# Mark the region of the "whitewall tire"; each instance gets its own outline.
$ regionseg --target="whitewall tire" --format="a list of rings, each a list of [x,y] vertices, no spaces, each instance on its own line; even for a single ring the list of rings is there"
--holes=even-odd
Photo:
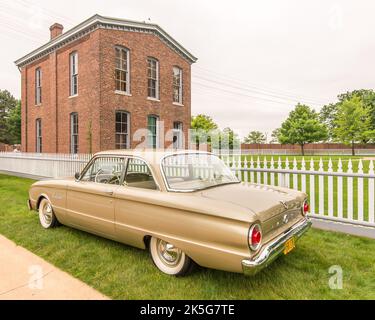
[[[180,276],[185,275],[191,272],[194,266],[194,262],[181,250],[170,243],[154,237],[152,237],[149,244],[149,249],[151,256],[154,263],[157,268],[164,273],[169,275]]]
[[[42,226],[42,227],[46,229],[55,227],[58,223],[51,204],[46,198],[43,198],[40,203],[39,206],[39,219]]]

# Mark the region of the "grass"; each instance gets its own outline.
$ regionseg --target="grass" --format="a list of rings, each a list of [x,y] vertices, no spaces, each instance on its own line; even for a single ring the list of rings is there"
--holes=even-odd
[[[40,256],[54,265],[78,278],[111,298],[118,299],[375,299],[375,265],[374,261],[375,241],[368,239],[311,229],[297,244],[297,248],[287,256],[279,259],[268,268],[254,277],[248,277],[238,274],[200,268],[187,278],[176,278],[167,276],[159,272],[153,265],[146,251],[140,250],[63,226],[50,230],[41,229],[36,212],[29,212],[26,207],[27,192],[32,180],[0,175],[0,233],[20,245]],[[343,290],[331,290],[328,285],[330,275],[327,270],[333,265],[340,265],[343,270]]]

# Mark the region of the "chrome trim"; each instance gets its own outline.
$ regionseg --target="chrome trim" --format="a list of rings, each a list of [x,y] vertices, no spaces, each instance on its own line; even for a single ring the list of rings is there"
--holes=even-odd
[[[276,238],[264,246],[261,250],[259,254],[252,258],[242,260],[242,267],[244,275],[254,275],[261,270],[266,267],[278,257],[281,255],[284,249],[284,245],[286,241],[293,237],[297,240],[310,228],[312,223],[308,218],[305,218],[300,222],[291,227],[289,230],[280,235]]]
[[[260,248],[263,237],[263,232],[260,223],[255,223],[250,227],[248,235],[248,241],[249,247],[252,251],[256,251]],[[253,229],[257,226],[258,226],[261,234],[261,240],[256,247],[253,246],[251,242],[251,237]]]

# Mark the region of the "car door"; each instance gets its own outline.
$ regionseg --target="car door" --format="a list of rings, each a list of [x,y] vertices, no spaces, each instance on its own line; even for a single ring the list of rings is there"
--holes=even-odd
[[[78,228],[104,236],[108,238],[114,238],[115,234],[114,221],[114,194],[122,181],[125,168],[125,161],[124,157],[119,157],[101,156],[94,159],[81,175],[81,177],[70,186],[67,191],[67,211],[68,223]]]
[[[128,157],[127,167],[124,179],[123,185],[116,190],[115,219],[116,238],[120,241],[138,247],[143,247],[143,229],[154,225],[155,221],[155,205],[154,200],[163,195],[158,185],[150,168],[144,160],[138,158]]]

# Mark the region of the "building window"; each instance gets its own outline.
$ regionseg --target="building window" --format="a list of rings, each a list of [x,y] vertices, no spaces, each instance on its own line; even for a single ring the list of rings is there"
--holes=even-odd
[[[74,52],[70,54],[70,96],[73,96],[78,94],[78,53],[76,52]]]
[[[37,153],[41,153],[42,151],[42,126],[41,119],[39,118],[37,119],[36,120],[36,151]]]
[[[116,91],[119,91],[124,92],[129,94],[130,93],[130,89],[129,56],[129,50],[120,47],[116,47],[115,50],[115,73]]]
[[[150,98],[159,99],[159,63],[156,59],[152,58],[148,58],[148,69],[147,73],[148,79],[148,97]]]
[[[129,138],[129,127],[130,123],[129,119],[130,117],[128,112],[122,111],[117,111],[115,117],[115,145],[116,149],[126,149],[130,147]]]
[[[71,113],[70,118],[70,127],[71,141],[71,145],[70,152],[74,154],[78,153],[78,113]]]
[[[183,126],[182,122],[174,122],[173,125],[173,148],[176,149],[182,149],[183,147]]]
[[[177,103],[182,104],[183,100],[182,96],[182,87],[183,89],[182,82],[182,69],[177,67],[173,67],[173,102]]]
[[[42,100],[42,86],[41,82],[42,76],[41,68],[37,68],[35,71],[35,104],[37,105],[41,104]]]
[[[157,148],[158,146],[158,117],[153,115],[149,115],[151,116],[148,116],[148,126],[147,124],[148,130],[148,147],[151,148]]]

